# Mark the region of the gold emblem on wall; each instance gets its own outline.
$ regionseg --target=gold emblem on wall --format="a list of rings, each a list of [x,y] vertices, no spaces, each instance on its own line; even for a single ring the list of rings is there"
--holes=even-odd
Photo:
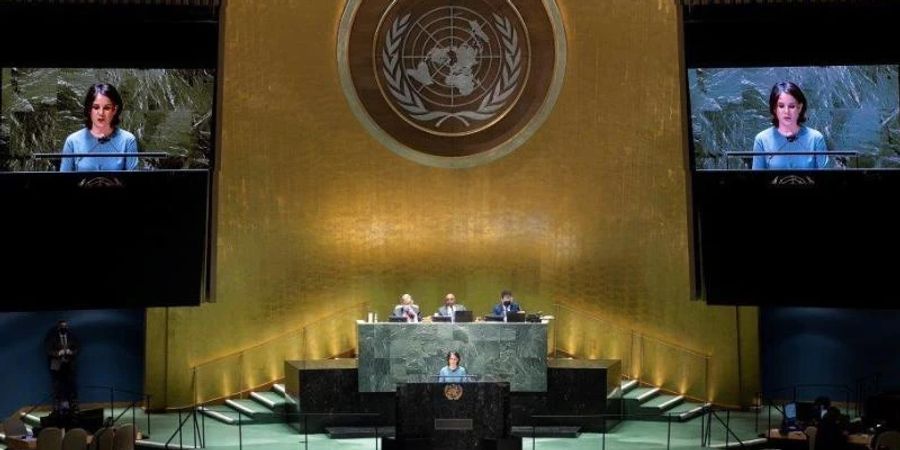
[[[458,384],[449,384],[444,387],[444,395],[446,399],[453,401],[458,400],[462,397],[463,393],[463,387]]]
[[[343,89],[355,114],[372,134],[389,148],[402,156],[424,164],[441,167],[469,167],[491,161],[507,154],[526,141],[543,122],[552,108],[561,87],[565,63],[565,36],[555,0],[418,0],[348,0],[342,19],[338,40],[338,62]]]

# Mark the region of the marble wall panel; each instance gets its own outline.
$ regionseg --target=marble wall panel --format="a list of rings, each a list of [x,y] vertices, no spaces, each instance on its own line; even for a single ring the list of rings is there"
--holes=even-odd
[[[461,364],[470,375],[491,376],[510,382],[512,391],[529,391],[538,392],[546,390],[547,380],[546,374],[547,328],[546,324],[513,323],[426,323],[416,324],[394,323],[358,324],[359,352],[359,387],[361,392],[383,392],[394,391],[397,383],[415,380],[426,380],[437,375],[440,369],[446,364],[445,355],[450,350],[459,352],[463,358]]]

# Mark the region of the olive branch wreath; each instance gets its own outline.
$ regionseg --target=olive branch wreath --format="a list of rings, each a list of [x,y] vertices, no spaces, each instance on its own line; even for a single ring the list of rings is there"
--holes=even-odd
[[[435,126],[440,127],[443,122],[451,118],[459,120],[466,126],[471,126],[466,119],[483,121],[492,118],[506,103],[509,98],[516,90],[521,72],[522,55],[519,46],[518,34],[509,19],[494,13],[493,17],[496,27],[501,35],[504,51],[502,75],[487,93],[476,110],[452,112],[442,111],[431,111],[426,108],[419,94],[408,86],[400,63],[400,44],[409,25],[410,14],[395,18],[385,37],[385,45],[382,52],[383,73],[387,82],[390,93],[400,106],[414,119],[425,122],[437,119]]]

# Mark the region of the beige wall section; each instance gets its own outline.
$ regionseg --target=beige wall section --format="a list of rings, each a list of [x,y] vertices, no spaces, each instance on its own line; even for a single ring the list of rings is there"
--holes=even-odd
[[[376,143],[352,115],[341,90],[335,60],[336,33],[344,1],[229,0],[226,6],[219,184],[217,302],[200,307],[150,311],[148,315],[147,387],[157,400],[171,406],[191,403],[192,366],[313,323],[338,309],[369,300],[383,317],[402,292],[411,292],[426,311],[433,311],[445,291],[453,291],[463,303],[480,312],[487,310],[502,288],[512,288],[527,309],[550,311],[555,301],[595,313],[613,322],[711,355],[710,391],[717,402],[738,403],[737,344],[734,308],[710,307],[690,299],[687,214],[676,6],[672,0],[557,0],[565,20],[569,54],[565,85],[553,113],[533,138],[507,157],[485,166],[462,170],[435,169],[409,162]],[[744,393],[756,391],[756,310],[743,310],[742,355],[754,367],[744,373]]]

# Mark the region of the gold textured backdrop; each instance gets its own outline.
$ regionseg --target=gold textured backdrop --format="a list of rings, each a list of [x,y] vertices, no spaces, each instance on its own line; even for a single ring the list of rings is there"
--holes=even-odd
[[[690,298],[689,243],[682,95],[677,6],[672,0],[557,0],[567,30],[568,62],[565,82],[555,109],[533,138],[511,154],[486,166],[455,170],[426,167],[401,158],[376,142],[353,116],[339,85],[335,54],[336,36],[344,0],[229,0],[224,9],[218,192],[216,302],[195,308],[152,309],[147,316],[146,384],[156,407],[188,405],[195,399],[192,368],[244,349],[333,317],[336,312],[368,301],[384,318],[401,293],[412,293],[426,312],[433,312],[444,292],[453,291],[461,302],[483,314],[504,288],[511,288],[527,310],[552,312],[554,302],[590,312],[612,323],[710,356],[708,392],[717,403],[736,404],[758,390],[758,356],[755,309],[741,310],[742,377],[738,377],[738,339],[735,308],[711,307]],[[231,363],[214,384],[205,372],[202,379],[226,396],[235,377],[262,382],[280,371],[280,361]],[[354,337],[341,333],[311,333],[303,338],[316,356],[343,349]],[[692,365],[671,368],[692,385],[705,375]],[[581,332],[558,327],[559,342],[583,340]],[[664,363],[647,376],[659,377]]]

